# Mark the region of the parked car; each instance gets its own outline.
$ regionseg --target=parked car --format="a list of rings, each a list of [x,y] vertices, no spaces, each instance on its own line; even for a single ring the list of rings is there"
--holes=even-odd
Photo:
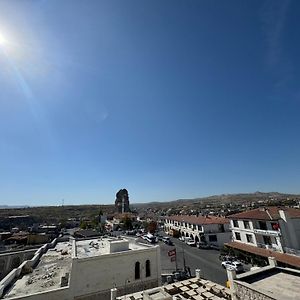
[[[219,259],[222,261],[237,261],[238,258],[236,256],[228,255],[224,255],[220,254]]]
[[[146,235],[145,236],[145,240],[149,242],[150,243],[157,243],[157,238],[153,235],[149,233]]]
[[[210,245],[208,243],[204,242],[200,241],[202,242],[197,242],[197,247],[200,249],[210,249]]]
[[[163,237],[162,240],[166,245],[174,245],[170,238],[168,237]]]
[[[223,261],[221,264],[224,269],[229,268],[229,267],[234,269],[237,272],[242,272],[244,271],[244,267],[243,267],[242,263],[241,263],[238,261]]]
[[[165,244],[166,243],[171,240],[170,239],[169,237],[163,237],[162,240]]]
[[[196,242],[192,239],[190,239],[186,241],[186,244],[190,246],[195,247],[196,246]]]
[[[182,237],[179,237],[179,240],[184,242],[185,241],[185,237],[184,236],[180,236]]]
[[[157,238],[160,242],[161,241],[163,240],[163,236],[159,234],[158,233]]]
[[[220,247],[218,245],[214,244],[210,244],[210,247],[211,249],[220,250]]]

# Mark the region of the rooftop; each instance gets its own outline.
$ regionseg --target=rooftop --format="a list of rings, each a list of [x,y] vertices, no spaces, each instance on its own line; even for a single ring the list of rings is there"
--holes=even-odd
[[[259,208],[227,216],[227,218],[232,219],[246,219],[267,220],[276,220],[280,219],[279,210],[282,210],[287,213],[288,216],[292,218],[300,218],[300,209],[284,207],[278,207],[272,206],[274,207],[267,207]]]
[[[184,222],[192,224],[202,225],[211,224],[224,224],[229,223],[229,220],[224,217],[209,216],[205,216],[187,215],[178,215],[174,216],[166,217],[167,220],[171,220],[180,222]]]
[[[42,255],[40,260],[38,264],[32,271],[32,273],[27,274],[15,281],[5,295],[4,298],[8,298],[24,296],[53,289],[58,289],[61,285],[61,277],[65,276],[65,274],[70,272],[71,268],[71,255],[72,245],[68,242],[59,242],[53,249],[49,249],[46,253]]]
[[[68,286],[70,275],[72,271],[72,259],[75,258],[81,259],[122,252],[125,251],[139,250],[153,248],[159,246],[147,245],[149,244],[138,243],[133,239],[129,240],[122,238],[93,238],[95,239],[74,240],[74,239],[69,242],[59,242],[52,248],[48,248],[48,250],[37,259],[37,265],[32,268],[28,264],[26,267],[22,267],[21,276],[16,278],[12,277],[11,281],[4,286],[8,288],[4,293],[3,298],[12,298],[16,297],[21,298],[30,295],[51,290],[55,290],[59,288]],[[36,253],[42,249],[42,246]]]
[[[113,253],[134,250],[147,249],[150,247],[154,247],[147,244],[137,243],[133,240],[130,240],[118,238],[99,238],[95,239],[82,240],[76,241],[76,249],[77,257],[80,258],[90,257],[109,254]]]
[[[272,299],[280,299],[291,300],[298,299],[300,294],[300,283],[299,285],[300,277],[300,271],[290,269],[280,268],[268,268],[263,268],[264,270],[256,272],[252,273],[254,274],[246,275],[252,272],[245,273],[245,274],[239,277],[236,281],[246,283],[251,289],[255,289],[256,291],[261,293],[272,297]]]

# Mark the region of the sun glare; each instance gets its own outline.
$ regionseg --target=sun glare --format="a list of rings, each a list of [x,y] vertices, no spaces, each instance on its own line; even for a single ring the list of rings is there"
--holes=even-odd
[[[7,44],[7,40],[3,34],[1,32],[0,34],[0,46],[2,46],[6,44]]]

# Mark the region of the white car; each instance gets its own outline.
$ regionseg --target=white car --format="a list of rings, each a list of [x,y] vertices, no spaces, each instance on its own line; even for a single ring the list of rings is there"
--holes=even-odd
[[[244,267],[243,266],[240,262],[236,261],[223,261],[221,264],[224,269],[230,268],[229,267],[234,269],[237,272],[242,272],[244,271]]]
[[[186,244],[190,246],[195,247],[196,246],[196,242],[192,239],[190,239],[186,241]]]
[[[179,236],[179,240],[184,242],[185,241],[185,237],[181,236],[180,238]]]

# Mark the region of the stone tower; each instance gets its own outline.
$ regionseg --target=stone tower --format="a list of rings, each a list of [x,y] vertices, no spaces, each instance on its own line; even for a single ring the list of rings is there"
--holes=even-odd
[[[116,194],[115,206],[115,210],[117,213],[121,213],[130,212],[129,205],[129,200],[128,191],[125,189],[120,189]]]

